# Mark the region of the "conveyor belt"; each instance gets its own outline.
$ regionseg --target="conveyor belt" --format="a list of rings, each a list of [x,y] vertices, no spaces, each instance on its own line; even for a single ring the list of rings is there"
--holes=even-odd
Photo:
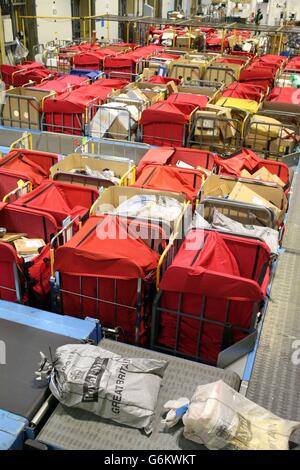
[[[300,171],[295,175],[292,190],[292,196],[286,231],[283,241],[284,252],[280,255],[271,291],[265,319],[247,393],[247,397],[280,416],[287,419],[300,421],[300,342],[297,347],[298,355],[295,349],[295,341],[300,341],[300,210],[299,206],[300,196]],[[300,446],[300,430],[293,434],[292,440]]]
[[[237,390],[239,387],[240,381],[237,374],[197,363],[134,347],[104,339],[100,343],[102,347],[122,355],[132,357],[152,357],[168,360],[168,366],[164,376],[162,386],[160,391],[153,432],[150,437],[138,430],[113,424],[103,420],[91,414],[80,410],[70,409],[59,405],[51,416],[39,435],[37,439],[55,448],[76,449],[137,450],[142,449],[163,450],[200,449],[198,445],[184,439],[182,432],[182,426],[178,425],[169,432],[165,432],[161,423],[161,418],[163,411],[163,404],[168,400],[184,396],[191,397],[197,385],[213,382],[222,379]]]
[[[73,338],[52,333],[28,326],[20,324],[0,318],[0,339],[4,342],[6,351],[6,364],[1,364],[0,369],[0,409],[2,409],[26,418],[30,422],[34,415],[38,411],[48,394],[48,387],[42,387],[36,382],[34,373],[37,369],[40,358],[39,352],[42,351],[46,354],[49,354],[49,347],[54,355],[56,348],[64,344],[73,343],[78,343],[79,341]]]

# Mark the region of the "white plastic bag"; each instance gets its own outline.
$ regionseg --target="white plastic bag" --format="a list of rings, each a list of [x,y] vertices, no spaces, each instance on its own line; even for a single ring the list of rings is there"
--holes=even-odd
[[[184,429],[184,436],[190,440],[204,445],[211,450],[225,449],[238,450],[288,450],[289,437],[294,430],[300,426],[299,422],[285,420],[273,414],[267,410],[249,400],[220,380],[210,384],[199,386],[193,396],[187,412],[183,417]]]
[[[245,225],[239,222],[233,220],[216,210],[214,210],[213,218],[211,228],[228,232],[243,234],[247,236],[251,236],[255,237],[260,238],[268,245],[272,253],[275,254],[278,252],[279,246],[279,235],[278,231],[268,227],[263,227],[255,225],[245,224]]]
[[[18,38],[15,38],[16,47],[14,52],[14,56],[17,62],[18,61],[19,61],[26,58],[28,56],[29,52],[27,48],[20,42]]]
[[[152,219],[161,219],[170,222],[176,221],[182,212],[182,204],[174,198],[160,195],[136,195],[121,203],[115,212],[120,215],[132,217],[146,217]]]

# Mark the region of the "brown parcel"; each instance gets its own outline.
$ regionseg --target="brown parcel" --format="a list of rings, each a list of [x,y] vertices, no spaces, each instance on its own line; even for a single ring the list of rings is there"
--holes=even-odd
[[[231,109],[219,106],[212,104],[208,103],[204,111],[210,111],[216,113],[217,117],[219,118],[218,121],[218,126],[221,130],[222,134],[225,139],[235,137],[237,130],[236,131],[237,124],[233,119]]]
[[[18,239],[27,235],[26,233],[16,233],[6,232],[4,236],[0,238],[1,243],[2,242],[11,243]]]
[[[267,183],[263,184],[260,182],[253,180],[242,183],[244,186],[256,193],[260,197],[268,201],[268,208],[272,203],[280,212],[278,219],[278,225],[280,225],[284,218],[288,204],[286,196],[283,188],[273,183]],[[201,194],[201,202],[207,197],[220,197],[221,195],[217,193],[220,192],[219,187],[222,186],[224,191],[224,196],[228,196],[232,191],[237,182],[236,178],[217,175],[210,175],[202,185]]]
[[[285,183],[276,175],[271,173],[267,168],[263,167],[258,170],[252,175],[249,176],[251,177],[259,180],[273,182],[283,187],[285,186]]]
[[[228,139],[233,138],[236,134],[235,123],[232,121],[230,109],[222,108],[219,110],[213,108],[213,105],[209,105],[209,111],[207,106],[205,111],[198,111],[196,114],[196,130],[200,127],[200,130],[205,129],[210,129],[212,128],[219,129],[224,139]],[[194,134],[199,135],[198,131]],[[197,126],[197,122],[199,122],[199,126]]]
[[[271,141],[269,149],[270,153],[277,154],[287,155],[293,152],[295,147],[297,144],[297,139],[289,138],[279,138],[272,141]]]
[[[43,239],[29,239],[24,237],[14,241],[14,245],[17,252],[19,256],[25,255],[23,256],[34,254],[38,254],[39,250],[41,247],[45,246],[45,243]]]
[[[247,187],[243,183],[239,182],[235,184],[235,185],[229,195],[229,199],[241,202],[259,205],[264,207],[271,208],[274,212],[277,218],[279,217],[281,212],[280,209],[266,199],[261,196],[254,191]]]
[[[252,178],[255,176],[250,174],[252,173],[250,173],[245,169],[244,169],[240,172],[240,176],[243,178]]]
[[[23,87],[18,87],[7,90],[2,111],[3,123],[4,126],[34,129],[40,129],[40,116],[42,101],[48,96],[55,95],[55,93],[43,90],[34,89]]]

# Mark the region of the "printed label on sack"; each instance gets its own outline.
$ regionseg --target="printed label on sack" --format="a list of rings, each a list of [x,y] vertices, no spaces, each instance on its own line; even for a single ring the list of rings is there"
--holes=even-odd
[[[82,402],[98,402],[98,397],[99,385],[103,374],[107,366],[109,358],[104,359],[98,356],[95,360],[86,376],[85,381],[83,387],[83,397]]]
[[[238,422],[238,426],[236,430],[234,435],[230,435],[229,429],[225,426],[219,428],[217,435],[222,438],[226,441],[228,441],[227,449],[235,450],[236,449],[247,449],[251,448],[250,444],[253,437],[251,427],[251,422],[243,416],[241,414],[237,414]]]
[[[122,397],[124,389],[126,376],[130,362],[130,359],[124,359],[122,362],[116,382],[114,394],[112,398],[113,399],[112,404],[112,411],[115,415],[120,413],[120,408],[122,401]]]

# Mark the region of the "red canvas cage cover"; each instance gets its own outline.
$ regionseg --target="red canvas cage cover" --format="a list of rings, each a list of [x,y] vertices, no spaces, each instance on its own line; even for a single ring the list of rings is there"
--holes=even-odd
[[[165,102],[159,102],[150,106],[142,112],[140,124],[143,126],[143,142],[148,144],[168,146],[173,142],[178,145],[183,144],[185,140],[186,129],[185,127],[189,122],[190,116],[194,109],[194,105],[188,105],[185,111],[179,109],[178,107],[171,103]]]
[[[96,84],[91,85],[83,86],[73,91],[65,93],[57,97],[53,98],[49,98],[45,100],[44,105],[44,113],[63,113],[68,114],[79,113],[83,113],[89,105],[95,102],[102,104],[110,93],[111,93],[112,89],[111,87],[103,87],[95,83]]]
[[[269,95],[267,96],[266,101],[274,102],[279,103],[295,104],[299,105],[300,103],[300,90],[292,87],[274,87],[271,91]]]
[[[257,165],[261,158],[257,156],[257,154],[251,150],[247,149],[243,149],[236,154],[231,157],[226,159],[221,158],[220,156],[216,156],[215,159],[216,164],[219,166],[219,170],[221,174],[227,174],[235,176],[240,176],[240,172],[244,169],[248,170],[249,172],[253,170]]]
[[[248,83],[244,83],[234,82],[227,86],[226,88],[222,93],[222,97],[229,97],[233,98],[246,99],[255,101],[259,103],[264,93],[264,87],[254,84]]]
[[[141,159],[137,168],[137,175],[139,176],[144,168],[146,166],[150,164],[163,165],[176,165],[177,161],[181,161],[196,168],[198,166],[209,170],[210,171],[214,168],[215,160],[214,154],[212,152],[204,150],[191,149],[182,147],[163,147],[159,148],[153,148],[147,151],[145,155]]]
[[[97,190],[91,187],[85,187],[77,185],[52,181],[44,181],[38,188],[16,200],[13,204],[15,205],[44,211],[52,215],[55,219],[60,228],[64,219],[69,216],[73,219],[78,215],[82,218],[86,217],[91,206],[98,196]]]
[[[19,300],[17,294],[15,282],[15,276],[17,272],[17,280],[22,279],[22,271],[21,269],[22,259],[17,256],[16,250],[12,246],[7,243],[0,242],[0,299],[12,302],[16,302]]]
[[[0,196],[1,200],[8,193],[17,188],[18,182],[19,180],[30,181],[34,187],[36,187],[49,177],[50,168],[57,162],[58,155],[44,152],[16,149],[9,152],[0,162]]]
[[[298,56],[297,56],[290,59],[285,67],[284,71],[299,71],[300,69],[300,57]]]
[[[170,81],[174,81],[175,84],[178,85],[181,83],[181,80],[177,78],[168,77],[164,77],[157,75],[155,75],[149,78],[150,79],[144,80],[147,82],[159,84],[166,84],[170,82]]]
[[[68,242],[64,245],[58,248],[56,254],[55,269],[61,273],[65,273],[77,276],[88,276],[107,277],[126,280],[133,279],[144,278],[152,271],[156,269],[158,258],[158,254],[149,248],[147,244],[142,240],[138,238],[136,233],[131,233],[130,228],[121,218],[110,216],[103,218],[95,216],[91,216],[81,230]]]
[[[176,167],[174,166],[162,166],[153,164],[149,164],[143,169],[136,182],[133,186],[148,189],[152,189],[166,191],[170,191],[184,194],[187,200],[193,201],[198,194],[202,184],[206,177],[206,175],[203,171]]]
[[[158,343],[172,349],[176,347],[177,353],[182,353],[194,358],[199,355],[203,361],[215,364],[224,344],[225,327],[231,324],[231,345],[247,335],[242,329],[250,329],[253,319],[253,309],[254,303],[260,303],[265,296],[270,274],[270,250],[263,242],[252,239],[246,239],[228,234],[204,231],[197,229],[189,232],[174,260],[163,276],[160,286],[162,291]],[[178,321],[178,309],[179,295],[181,304],[180,311],[190,316],[180,316],[180,330],[176,332]],[[164,311],[164,309],[172,310],[174,314]],[[201,340],[199,349],[199,330]],[[200,325],[200,314],[202,317],[202,324]]]
[[[221,58],[217,58],[214,60],[214,64],[227,64],[244,65],[247,59],[236,58],[232,57],[233,58],[223,57],[219,57]]]
[[[31,208],[23,207],[11,204],[0,203],[0,226],[6,228],[8,232],[19,233],[26,233],[28,238],[42,238],[47,244],[51,238],[58,230],[58,226],[54,217],[50,214],[42,210],[36,210]]]
[[[257,84],[263,87],[266,94],[268,88],[271,84],[275,77],[277,72],[277,68],[273,66],[263,66],[253,63],[245,68],[240,72],[239,81],[242,82],[248,82],[251,84]]]
[[[162,52],[161,52],[154,57],[158,59],[169,60],[177,60],[181,57],[179,55],[175,54],[168,53]]]
[[[128,220],[119,217],[107,216],[103,217],[91,216],[81,230],[67,243],[56,250],[55,263],[55,270],[59,272],[63,313],[83,318],[88,315],[99,319],[102,326],[112,328],[118,327],[121,331],[119,339],[132,344],[138,341],[141,345],[146,345],[149,327],[149,317],[151,313],[150,295],[155,279],[155,273],[159,255],[150,248],[144,240],[140,239],[137,231],[132,229]],[[138,293],[138,286],[141,281],[141,289]]]
[[[115,50],[107,48],[97,48],[93,50],[86,50],[75,55],[73,61],[74,67],[80,69],[101,70],[103,69],[104,62],[107,57],[114,57],[119,53]]]
[[[40,84],[32,86],[31,88],[37,88],[35,89],[54,91],[58,94],[66,93],[70,89],[75,89],[85,84],[86,85],[88,84],[88,80],[84,77],[81,77],[73,75],[65,75],[53,80],[47,80]]]
[[[60,48],[60,52],[77,52],[90,51],[97,50],[101,48],[101,45],[96,43],[95,44],[89,43],[83,43],[81,44],[73,45]]]
[[[151,45],[147,46],[138,48],[133,51],[115,56],[116,57],[109,57],[105,60],[104,69],[105,72],[108,73],[115,70],[122,69],[122,72],[129,73],[134,73],[135,66],[139,60],[146,59],[153,54],[156,54],[164,50],[163,46]]]
[[[39,63],[33,62],[26,62],[19,65],[14,66],[5,64],[1,65],[1,70],[2,78],[6,85],[9,86],[19,87],[24,85],[31,81],[39,83],[46,78],[51,75],[55,77],[58,76],[57,72],[50,71],[43,65]]]
[[[101,78],[97,80],[96,80],[93,85],[96,86],[100,86],[107,87],[115,89],[121,89],[130,83],[126,80],[110,78]]]
[[[252,62],[261,65],[274,65],[279,68],[286,60],[286,57],[275,55],[270,54],[266,54],[255,58],[256,59]]]
[[[205,109],[209,99],[207,96],[201,95],[197,95],[186,93],[173,93],[168,97],[167,102],[176,105],[179,109],[183,109],[184,112],[185,110],[182,106],[182,105],[186,106],[186,104],[191,105],[192,105],[196,108],[197,107],[201,110]]]
[[[289,180],[289,167],[284,163],[271,160],[262,159],[256,154],[251,150],[247,149],[243,149],[235,153],[230,158],[224,159],[218,156],[215,157],[215,161],[219,168],[219,174],[230,175],[234,176],[239,177],[242,170],[245,169],[252,174],[261,168],[264,167],[271,173],[278,176],[282,180],[286,187],[288,187],[290,183]]]
[[[233,50],[229,51],[229,54],[235,56],[244,56],[248,58],[253,59],[255,56],[255,54],[251,52],[241,51],[236,50]]]
[[[7,243],[0,243],[0,298],[14,302],[18,300],[25,302],[29,301],[32,306],[41,306],[38,302],[42,300],[44,309],[46,305],[46,298],[50,291],[50,272],[49,249],[49,243],[51,239],[58,231],[58,227],[54,218],[49,214],[41,210],[35,210],[28,208],[15,206],[10,204],[2,204],[0,208],[0,226],[5,226],[8,232],[19,233],[26,233],[27,238],[40,238],[44,240],[46,245],[42,250],[40,254],[33,258],[28,266],[28,271],[25,270],[24,265],[23,258],[19,256],[13,246]],[[15,288],[15,274],[17,274],[21,290],[20,294],[21,298],[17,299]],[[14,271],[16,266],[17,272]]]
[[[44,110],[46,130],[53,132],[60,132],[77,135],[81,135],[83,132],[85,113],[88,108],[94,104],[103,104],[113,89],[110,87],[103,87],[95,82],[93,85],[83,86],[73,91],[62,94],[54,98],[49,98],[44,101]]]

